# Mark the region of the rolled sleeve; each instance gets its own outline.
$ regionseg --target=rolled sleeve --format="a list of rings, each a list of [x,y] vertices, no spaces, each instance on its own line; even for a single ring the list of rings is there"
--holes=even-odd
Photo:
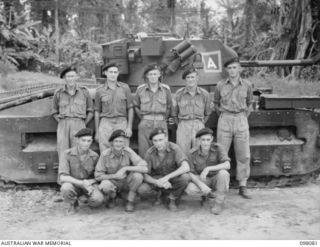
[[[173,117],[177,117],[179,113],[179,108],[177,102],[178,99],[176,94],[172,99],[172,105],[171,116]]]
[[[127,147],[126,149],[129,153],[129,157],[131,162],[134,166],[141,165],[141,161],[143,160],[138,154],[134,152],[131,148]]]
[[[211,104],[211,98],[209,93],[208,92],[205,96],[205,107],[204,114],[205,116],[209,116],[211,113],[210,102]]]
[[[173,103],[171,91],[169,88],[166,92],[167,104],[167,111],[170,115],[171,114]]]
[[[86,97],[86,100],[87,112],[93,112],[94,108],[93,103],[93,101],[87,88],[86,90],[85,88],[84,93]]]
[[[248,107],[253,103],[253,90],[251,85],[249,85],[248,88],[247,92],[246,103]]]
[[[145,160],[147,164],[148,174],[151,174],[152,172],[152,158],[150,152],[147,152],[144,158],[144,160]]]
[[[105,158],[102,154],[99,159],[95,168],[94,177],[99,180],[99,179],[101,176],[106,174],[107,172],[107,171],[104,164],[105,164]]]
[[[193,161],[193,155],[191,154],[189,154],[188,159],[189,160],[188,164],[189,162],[190,172],[195,174],[196,173]]]
[[[136,107],[140,109],[140,103],[141,105],[140,96],[138,92],[136,92],[136,93],[133,97],[133,103],[134,107]]]
[[[127,86],[123,89],[125,89],[125,93],[127,100],[127,109],[133,108],[133,98],[129,87]]]
[[[187,161],[189,164],[187,156],[183,153],[181,149],[177,146],[175,149],[175,161],[178,166],[181,166],[181,164],[183,161]]]
[[[99,96],[101,95],[100,91],[97,90],[95,96],[95,108],[94,106],[95,111],[98,111],[96,112],[101,113],[102,109],[101,97]]]
[[[58,94],[60,93],[56,92],[53,97],[52,111],[52,115],[58,114],[59,112],[59,96]]]
[[[214,92],[214,103],[216,106],[220,106],[221,95],[220,94],[220,87],[221,86],[217,85]]]
[[[60,176],[63,175],[71,176],[70,175],[70,168],[69,164],[68,155],[64,152],[63,152],[60,159],[58,171],[58,181],[60,180]]]
[[[228,155],[225,149],[222,145],[219,144],[218,147],[218,152],[219,162],[222,163],[228,161],[230,161],[231,160]]]

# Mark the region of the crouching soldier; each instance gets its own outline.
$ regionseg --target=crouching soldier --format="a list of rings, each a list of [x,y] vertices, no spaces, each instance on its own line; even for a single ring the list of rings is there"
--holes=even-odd
[[[90,207],[98,207],[102,205],[104,200],[103,194],[99,191],[97,182],[93,177],[95,167],[99,157],[97,153],[89,149],[93,139],[93,133],[91,129],[85,128],[78,131],[75,135],[77,145],[70,149],[65,150],[62,154],[59,165],[58,177],[58,181],[61,185],[62,196],[66,202],[70,203],[70,207],[68,211],[76,211],[79,204],[78,201],[79,197],[84,197]]]
[[[151,132],[149,137],[153,144],[152,148],[149,148],[145,156],[148,167],[148,174],[144,174],[144,183],[139,187],[138,191],[141,196],[146,196],[154,194],[162,190],[167,200],[169,210],[176,211],[178,207],[176,203],[180,198],[188,184],[190,180],[188,173],[189,171],[189,166],[186,155],[181,150],[178,145],[168,141],[167,131],[163,128],[160,127],[155,129]],[[157,197],[156,203],[160,205],[160,197]]]
[[[130,148],[126,146],[126,134],[124,130],[117,129],[110,135],[109,142],[111,143],[111,147],[103,151],[96,167],[95,174],[95,178],[99,181],[101,181],[99,187],[106,196],[109,208],[114,207],[117,193],[124,191],[128,191],[127,202],[124,210],[128,212],[133,212],[135,208],[134,201],[138,187],[142,184],[143,178],[142,173],[147,173],[147,166],[145,161]]]
[[[190,167],[190,175],[192,182],[188,186],[186,190],[186,194],[198,194],[202,195],[202,199],[204,200],[206,196],[215,197],[215,203],[211,210],[212,214],[220,214],[223,208],[224,199],[229,187],[230,177],[228,171],[230,168],[230,159],[227,154],[222,145],[213,142],[213,131],[208,128],[203,128],[197,132],[196,136],[199,140],[200,146],[191,150],[189,155]],[[211,193],[211,189],[216,192]]]

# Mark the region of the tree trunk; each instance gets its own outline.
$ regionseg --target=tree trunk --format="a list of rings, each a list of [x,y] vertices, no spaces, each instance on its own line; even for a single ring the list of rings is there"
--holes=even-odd
[[[310,42],[311,36],[312,19],[311,10],[310,0],[302,0],[298,2],[296,9],[297,8],[301,9],[301,17],[300,28],[297,41],[296,55],[295,59],[301,59],[305,58],[305,54]],[[292,69],[291,75],[296,77],[300,75],[301,67],[297,66]]]

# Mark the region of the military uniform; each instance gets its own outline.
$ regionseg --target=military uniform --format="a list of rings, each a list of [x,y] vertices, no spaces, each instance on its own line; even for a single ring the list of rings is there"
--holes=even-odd
[[[127,191],[136,192],[138,187],[142,184],[143,179],[143,175],[138,172],[130,172],[125,179],[108,179],[104,180],[102,175],[109,174],[114,174],[122,168],[124,167],[133,165],[133,166],[137,165],[142,161],[141,157],[136,154],[131,148],[127,147],[122,150],[120,154],[116,153],[113,148],[109,148],[103,151],[100,157],[97,165],[95,171],[95,178],[101,182],[99,186],[103,193],[113,198],[116,196],[116,192],[125,190]],[[135,198],[128,198],[128,201],[133,201]]]
[[[165,151],[165,156],[161,159],[155,146],[150,147],[146,153],[145,160],[148,166],[148,174],[152,177],[157,179],[165,176],[173,172],[178,169],[183,161],[187,161],[187,157],[181,150],[179,146],[171,142],[168,142]],[[180,198],[188,184],[190,180],[189,174],[183,174],[169,180],[173,188],[168,189],[167,192],[173,197],[169,199],[175,200]],[[153,185],[147,183],[143,183],[139,188],[138,192],[142,195],[149,195],[160,189]]]
[[[200,129],[204,128],[204,119],[211,114],[210,104],[210,100],[209,93],[204,89],[197,86],[196,92],[193,97],[186,87],[180,89],[176,92],[175,97],[173,111],[172,116],[178,117],[179,121],[177,131],[177,143],[185,154],[188,154],[191,148],[198,145],[195,135]]]
[[[228,153],[232,140],[233,141],[237,165],[236,172],[236,179],[245,186],[245,185],[250,173],[250,158],[249,135],[249,129],[247,117],[247,112],[253,100],[252,89],[252,84],[248,81],[240,78],[239,84],[235,86],[229,81],[229,79],[219,82],[216,87],[214,97],[214,104],[218,106],[221,113],[219,117],[217,129],[217,142],[221,144]]]
[[[214,166],[230,160],[224,148],[220,144],[216,143],[212,143],[208,154],[206,155],[203,154],[200,146],[191,150],[189,156],[190,172],[194,174],[199,176],[206,167],[210,166]],[[220,170],[219,171],[209,172],[205,182],[207,186],[216,191],[216,203],[223,203],[225,195],[229,188],[230,176],[227,170]],[[186,190],[186,194],[201,194],[201,190],[193,183],[189,183],[189,184]]]
[[[128,110],[133,107],[133,102],[130,89],[129,89],[128,85],[121,82],[116,82],[116,88],[112,89],[106,85],[99,87],[96,92],[95,99],[95,111],[100,112],[100,122],[98,131],[99,135],[99,147],[101,152],[110,147],[109,138],[114,130],[119,129],[125,130],[127,128],[127,124]]]
[[[66,86],[59,89],[55,92],[53,99],[53,109],[52,114],[58,114],[59,119],[57,130],[57,151],[60,158],[63,152],[63,151],[71,147],[75,146],[75,140],[74,136],[80,129],[85,128],[85,120],[89,112],[93,113],[93,103],[87,88],[79,86],[76,86],[74,95],[70,95],[67,90]]]
[[[167,130],[167,125],[166,120],[171,111],[172,105],[172,99],[170,87],[166,85],[161,83],[158,84],[158,90],[155,92],[152,91],[147,83],[140,85],[137,89],[136,94],[134,99],[134,103],[135,107],[139,108],[141,115],[141,120],[138,127],[138,133],[139,155],[144,156],[147,150],[152,146],[152,142],[149,140],[149,136],[152,130],[158,127],[161,127]]]
[[[65,150],[62,155],[60,160],[58,174],[58,183],[60,183],[60,176],[65,175],[70,176],[76,179],[82,180],[87,179],[92,179],[94,174],[94,170],[99,157],[97,153],[89,149],[85,155],[80,155],[78,147],[73,147],[73,148]],[[96,183],[93,186],[93,192],[89,194],[85,188],[68,182],[64,182],[61,186],[61,191],[65,201],[69,203],[73,203],[77,200],[79,196],[83,195],[87,197],[88,199],[89,206],[94,207],[98,207],[103,203],[104,199],[103,195],[98,188]]]

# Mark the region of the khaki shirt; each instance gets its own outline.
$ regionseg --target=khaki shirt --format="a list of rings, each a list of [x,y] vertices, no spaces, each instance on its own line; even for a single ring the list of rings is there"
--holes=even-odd
[[[185,87],[178,90],[175,95],[175,103],[173,109],[172,116],[178,116],[179,119],[187,120],[190,119],[198,119],[203,120],[207,116],[211,115],[210,102],[210,97],[208,92],[204,88],[197,87],[195,95],[193,97],[189,92],[186,87]]]
[[[228,79],[224,81],[219,82],[216,87],[214,95],[214,101],[215,105],[219,106],[221,112],[227,112],[236,113],[248,111],[249,106],[253,103],[252,84],[248,81],[240,78],[239,84],[237,86],[233,86],[233,84]]]
[[[62,155],[59,163],[58,176],[58,181],[59,183],[60,176],[63,175],[67,175],[73,177],[77,179],[84,179],[93,178],[94,172],[95,167],[97,163],[99,157],[98,154],[93,151],[89,149],[87,153],[86,155],[85,153],[83,160],[80,159],[80,156],[78,147],[73,147],[73,148],[65,150]]]
[[[200,146],[191,150],[189,154],[190,169],[190,173],[191,172],[197,175],[200,175],[204,168],[208,167],[209,166],[214,166],[222,163],[226,161],[230,161],[230,158],[229,158],[227,153],[223,147],[223,146],[217,143],[212,143],[208,155],[204,155],[201,151],[201,147]],[[215,171],[211,172],[207,175],[210,176],[214,175],[218,172]]]
[[[161,159],[158,153],[158,150],[153,146],[149,148],[145,156],[145,161],[147,162],[148,168],[148,173],[152,176],[164,176],[174,171],[180,167],[182,162],[184,161],[188,161],[188,160],[185,154],[181,151],[180,147],[176,144],[171,142],[168,142],[165,151],[165,156],[161,161]]]
[[[141,115],[160,114],[165,116],[169,114],[171,112],[172,106],[172,100],[171,91],[169,86],[161,83],[159,83],[159,85],[158,89],[155,93],[150,89],[148,84],[143,84],[138,87],[134,99],[134,106],[139,108],[141,112]]]
[[[104,85],[98,88],[97,89],[95,97],[95,110],[100,113],[100,117],[114,118],[115,117],[127,117],[127,110],[133,107],[133,102],[131,93],[130,89],[127,84],[121,82],[117,82],[114,90],[108,87],[108,85]]]
[[[66,86],[56,90],[53,99],[53,109],[52,114],[58,114],[58,118],[64,118],[68,117],[85,119],[88,112],[93,112],[93,103],[87,88],[79,86],[76,86],[75,93],[74,95],[70,95],[67,90]]]
[[[133,165],[134,166],[138,165],[142,160],[142,158],[134,152],[131,148],[127,147],[121,151],[120,155],[116,155],[113,148],[109,148],[103,151],[100,157],[96,167],[94,175],[97,178],[102,175],[109,174],[114,174],[123,167],[129,166]]]

